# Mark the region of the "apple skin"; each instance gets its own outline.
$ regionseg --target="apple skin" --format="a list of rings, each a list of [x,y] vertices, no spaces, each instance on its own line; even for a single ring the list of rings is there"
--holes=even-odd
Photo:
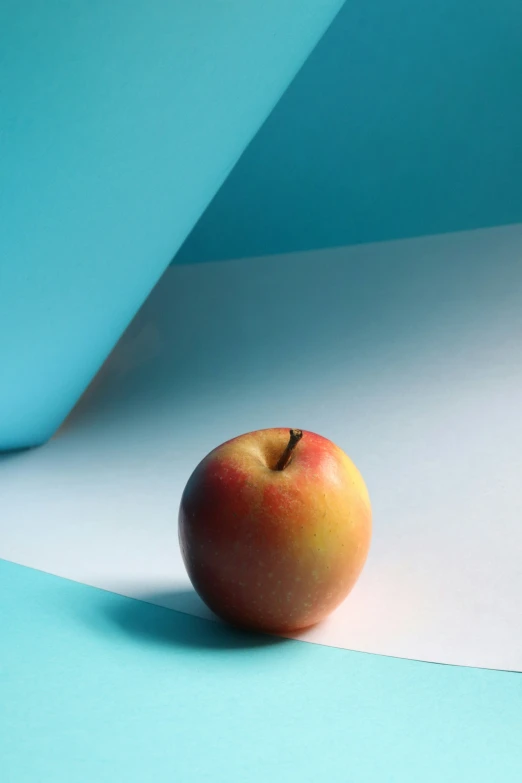
[[[179,512],[179,538],[183,560],[195,590],[213,612],[233,625],[271,633],[288,633],[316,624],[332,612],[346,597],[355,584],[365,564],[371,540],[372,516],[370,500],[363,478],[349,457],[334,442],[306,430],[293,450],[289,464],[282,471],[275,468],[289,441],[289,428],[271,428],[240,435],[215,448],[195,468],[183,492]]]

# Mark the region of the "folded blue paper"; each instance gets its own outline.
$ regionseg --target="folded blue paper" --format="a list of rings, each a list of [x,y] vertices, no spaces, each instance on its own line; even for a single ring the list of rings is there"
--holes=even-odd
[[[0,75],[0,218],[0,450],[35,445],[46,440],[65,417],[169,262],[243,150],[342,4],[342,0],[152,0],[146,3],[63,0],[4,0],[0,7],[1,62]]]
[[[521,55],[522,3],[518,0],[372,0],[352,0],[346,4],[241,159],[178,254],[177,263],[249,257],[482,228],[522,221],[522,60]]]

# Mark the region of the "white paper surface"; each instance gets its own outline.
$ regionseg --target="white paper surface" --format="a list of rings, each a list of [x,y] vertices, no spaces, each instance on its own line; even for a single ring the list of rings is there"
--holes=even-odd
[[[212,617],[190,588],[177,545],[177,513],[181,492],[194,466],[210,449],[233,435],[263,427],[284,426],[314,430],[337,442],[354,460],[366,479],[374,510],[374,535],[369,559],[359,583],[343,605],[326,622],[299,636],[307,641],[381,654],[480,667],[522,671],[522,225],[504,228],[287,256],[170,268],[62,430],[46,447],[30,452],[0,456],[0,557],[101,588],[206,617]]]

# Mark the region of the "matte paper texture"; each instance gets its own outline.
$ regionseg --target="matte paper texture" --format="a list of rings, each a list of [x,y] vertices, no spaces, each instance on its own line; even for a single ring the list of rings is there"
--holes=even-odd
[[[232,436],[261,427],[286,426],[313,430],[335,441],[350,455],[365,477],[374,507],[374,536],[369,558],[359,583],[343,605],[324,623],[300,636],[311,642],[396,656],[472,666],[522,670],[522,542],[520,477],[522,473],[522,226],[278,257],[169,268],[58,437],[40,450],[3,457],[0,463],[0,557],[136,598],[208,617],[209,613],[190,589],[177,544],[177,511],[182,490],[195,465],[212,448]]]

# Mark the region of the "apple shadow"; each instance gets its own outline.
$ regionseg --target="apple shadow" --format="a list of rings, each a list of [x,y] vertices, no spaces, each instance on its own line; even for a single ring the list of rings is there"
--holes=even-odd
[[[137,599],[124,598],[110,594],[102,604],[97,620],[105,626],[107,623],[123,635],[141,643],[163,647],[167,646],[219,651],[249,650],[283,644],[290,640],[284,638],[240,629],[224,623],[207,610],[209,618],[204,618],[194,615],[194,609],[204,606],[194,590],[186,589],[178,589],[163,593],[148,593]]]

